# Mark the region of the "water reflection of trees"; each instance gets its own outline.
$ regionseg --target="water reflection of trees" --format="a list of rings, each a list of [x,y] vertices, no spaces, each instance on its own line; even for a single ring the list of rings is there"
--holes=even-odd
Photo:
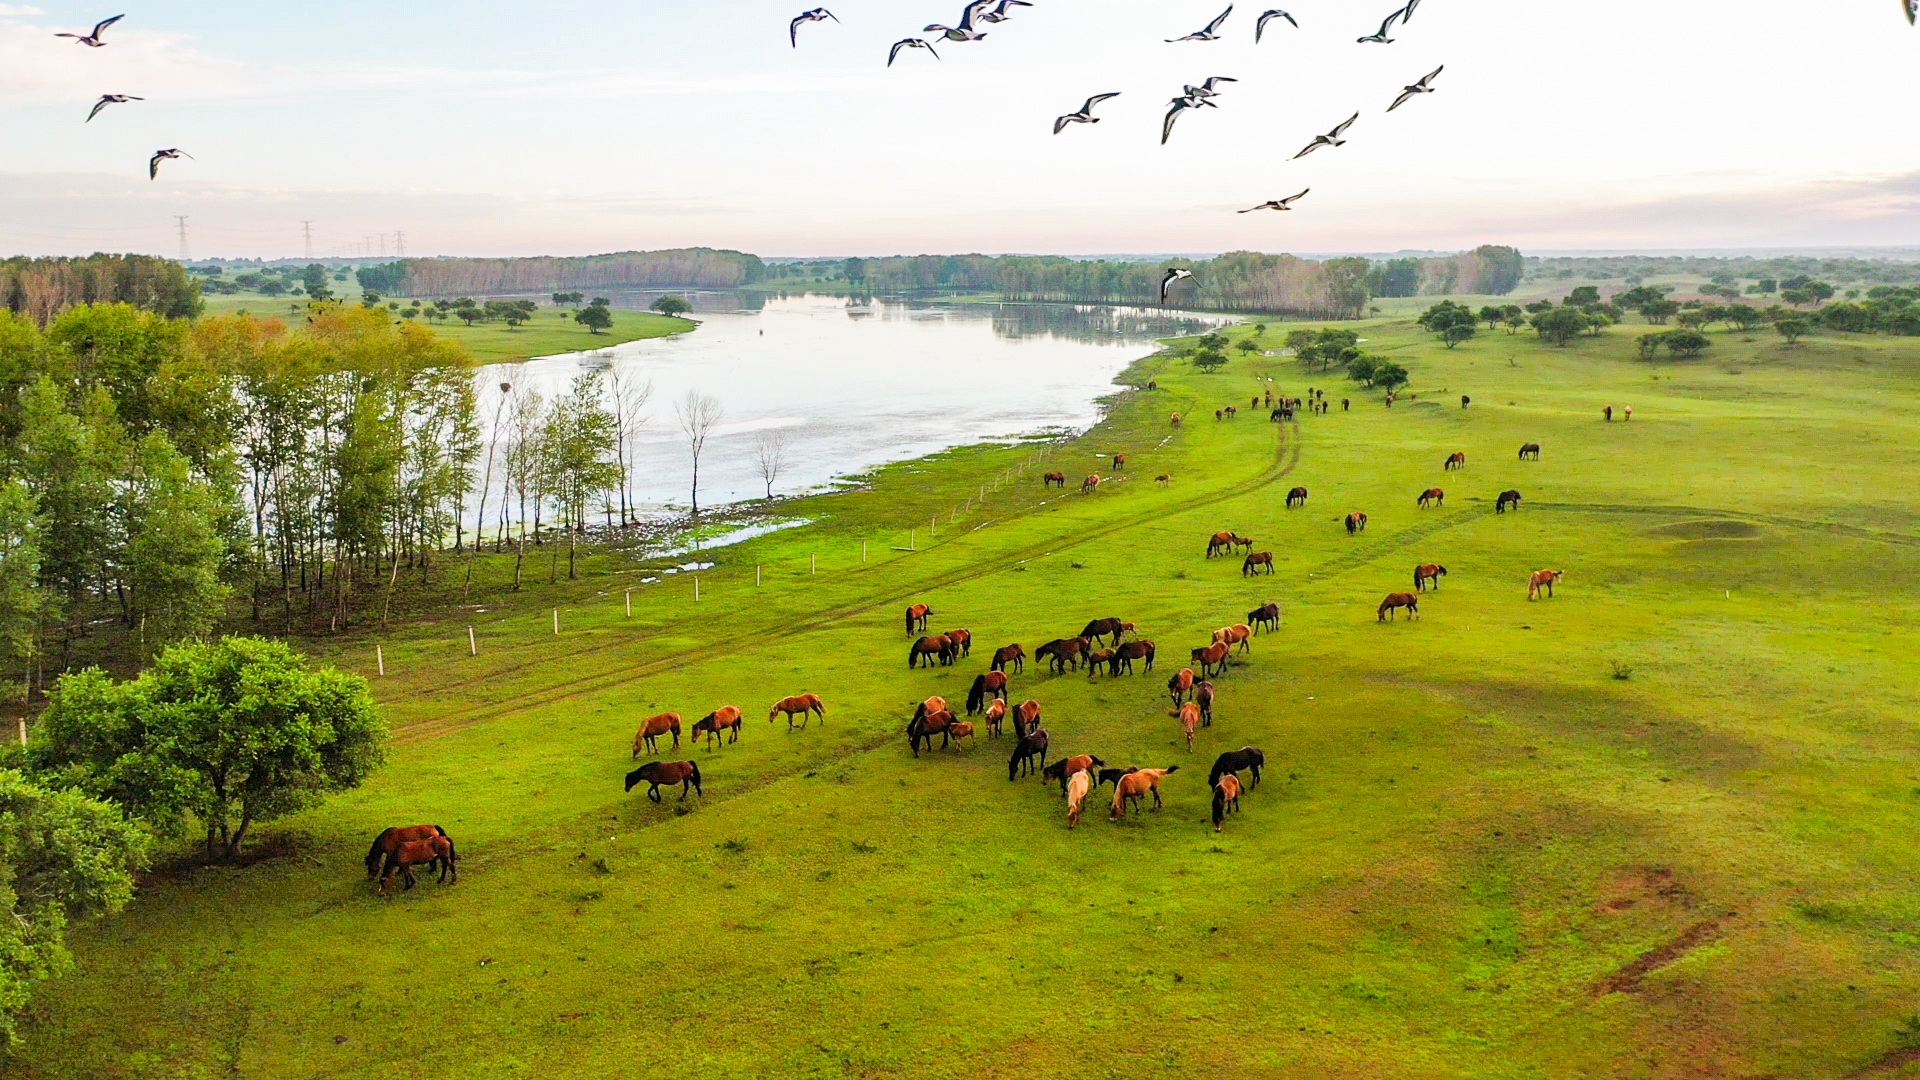
[[[1199,334],[1230,321],[1225,318],[1166,313],[1136,307],[1037,303],[1021,304],[978,305],[989,309],[995,335],[1013,340],[1045,336],[1086,343],[1109,343]]]

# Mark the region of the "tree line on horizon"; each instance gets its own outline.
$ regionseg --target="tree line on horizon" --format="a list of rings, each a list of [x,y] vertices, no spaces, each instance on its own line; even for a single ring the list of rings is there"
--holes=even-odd
[[[441,296],[527,294],[573,289],[638,288],[733,288],[764,280],[768,269],[758,256],[735,251],[691,248],[643,252],[628,252],[582,257],[547,257],[484,259],[444,259],[410,258],[358,270],[355,276],[363,289],[380,294],[429,297]]]

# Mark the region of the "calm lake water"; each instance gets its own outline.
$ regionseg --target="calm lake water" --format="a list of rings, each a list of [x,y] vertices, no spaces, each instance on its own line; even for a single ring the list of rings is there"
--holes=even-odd
[[[673,406],[690,388],[718,398],[726,412],[702,454],[700,496],[702,507],[765,496],[755,457],[756,431],[777,427],[787,430],[787,465],[773,485],[776,495],[815,490],[882,464],[918,457],[960,444],[1085,428],[1100,419],[1096,399],[1114,391],[1113,377],[1163,337],[1203,332],[1234,320],[1217,315],[1064,304],[974,304],[853,299],[809,294],[767,297],[730,293],[689,294],[701,326],[691,333],[484,369],[479,377],[482,423],[491,423],[504,380],[556,397],[581,371],[617,369],[653,382],[632,497],[639,505],[683,509],[688,505],[691,463],[685,438],[675,422]],[[618,307],[643,307],[659,293],[630,293],[611,297]]]

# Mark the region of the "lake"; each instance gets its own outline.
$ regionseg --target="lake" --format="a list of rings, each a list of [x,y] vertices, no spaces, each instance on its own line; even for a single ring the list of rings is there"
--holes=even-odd
[[[1227,316],[1093,305],[970,303],[799,295],[680,293],[694,303],[700,327],[691,333],[483,369],[479,377],[481,420],[491,423],[505,381],[555,397],[582,371],[616,369],[651,381],[653,389],[630,498],[642,507],[684,511],[688,504],[691,463],[685,438],[675,422],[673,405],[692,389],[719,399],[726,413],[701,454],[700,502],[703,507],[765,496],[755,457],[756,431],[785,429],[787,465],[774,484],[775,495],[816,490],[886,463],[914,458],[957,445],[1087,428],[1100,419],[1097,398],[1114,392],[1113,377],[1164,337],[1200,333],[1236,320]],[[627,293],[610,297],[618,307],[643,307],[659,293]]]

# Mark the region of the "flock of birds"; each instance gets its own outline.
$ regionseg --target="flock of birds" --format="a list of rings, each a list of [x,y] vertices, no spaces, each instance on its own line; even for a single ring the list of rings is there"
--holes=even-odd
[[[80,45],[95,49],[105,47],[108,43],[104,38],[104,31],[124,18],[123,13],[101,21],[87,34],[59,33],[53,36],[72,39]],[[84,122],[89,123],[109,105],[146,100],[139,96],[117,93],[107,93],[101,95],[91,108]],[[178,148],[168,148],[155,151],[149,161],[149,179],[156,179],[159,166],[162,161],[193,156]]]

